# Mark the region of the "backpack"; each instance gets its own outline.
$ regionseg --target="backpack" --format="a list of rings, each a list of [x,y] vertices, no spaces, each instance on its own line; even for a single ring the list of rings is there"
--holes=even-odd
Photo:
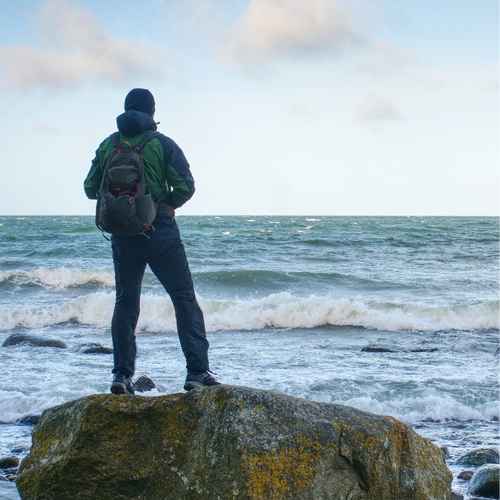
[[[132,148],[128,142],[119,143],[119,132],[114,133],[110,137],[114,150],[105,167],[99,191],[97,192],[96,224],[100,231],[122,236],[135,236],[141,234],[148,230],[156,215],[157,206],[147,188],[144,170],[144,164],[141,152],[146,143],[160,134],[154,131],[147,131],[138,145]]]

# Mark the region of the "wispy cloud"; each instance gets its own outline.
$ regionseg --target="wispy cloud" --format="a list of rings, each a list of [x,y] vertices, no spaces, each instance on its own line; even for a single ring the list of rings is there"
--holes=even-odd
[[[402,120],[402,115],[398,107],[376,93],[370,93],[365,95],[362,101],[354,112],[354,120],[361,122],[382,122]]]
[[[90,80],[115,84],[123,84],[136,82],[138,73],[143,78],[151,78],[165,76],[165,67],[172,67],[172,56],[166,49],[144,40],[137,42],[115,38],[109,35],[97,19],[85,9],[66,0],[51,0],[42,5],[33,26],[38,30],[43,44],[39,47],[27,45],[8,45],[0,48],[0,69],[4,81],[11,87],[19,91],[41,88],[49,92],[79,85]],[[169,60],[170,64],[165,64],[165,60]]]
[[[385,76],[393,73],[406,65],[418,61],[417,53],[408,49],[402,49],[389,42],[384,40],[380,40],[374,44],[365,56],[363,61],[356,66],[356,71],[360,73],[367,73],[378,76]]]
[[[218,35],[227,21],[228,12],[226,4],[213,0],[171,0],[168,7],[173,8],[174,15],[176,19],[175,28],[180,33],[185,36],[190,36],[197,34],[201,31],[206,32],[213,36]],[[170,26],[172,13],[169,9],[168,22]]]
[[[363,36],[353,20],[349,9],[335,0],[251,0],[247,13],[241,17],[238,23],[229,34],[225,46],[225,54],[231,61],[243,64],[258,65],[279,58],[307,58],[320,55],[336,56],[347,47],[360,42]]]
[[[33,132],[37,133],[38,134],[56,134],[60,133],[60,130],[58,126],[52,123],[51,123],[43,121],[35,124],[32,128]]]
[[[495,93],[493,94],[498,95],[498,91],[500,84],[499,80],[498,75],[496,75],[486,80],[485,81],[483,85],[484,90],[490,93]]]
[[[301,118],[306,117],[315,117],[317,114],[306,105],[299,103],[292,103],[284,112],[288,115],[296,116]]]

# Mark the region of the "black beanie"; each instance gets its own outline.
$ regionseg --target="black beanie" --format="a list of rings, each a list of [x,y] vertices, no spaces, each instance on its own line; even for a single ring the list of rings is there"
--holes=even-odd
[[[134,110],[146,113],[153,116],[155,112],[155,102],[154,98],[152,94],[149,90],[137,88],[130,91],[126,97],[124,107],[125,107],[125,111]]]

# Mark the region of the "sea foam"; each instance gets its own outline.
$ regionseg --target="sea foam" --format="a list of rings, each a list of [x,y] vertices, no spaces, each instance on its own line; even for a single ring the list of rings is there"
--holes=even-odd
[[[198,299],[204,312],[207,331],[258,330],[270,328],[314,328],[322,325],[363,327],[368,329],[394,331],[485,330],[499,328],[499,301],[488,301],[475,305],[462,304],[449,306],[430,306],[417,303],[394,303],[312,296],[306,298],[293,296],[290,292],[284,292],[253,300],[232,300]],[[109,328],[115,299],[114,292],[95,292],[69,301],[58,306],[14,308],[0,307],[0,331],[17,327],[38,328],[71,321],[100,328]],[[141,314],[137,329],[152,332],[175,331],[175,314],[169,296],[146,294],[141,297]]]
[[[114,274],[112,269],[79,269],[59,267],[54,269],[46,268],[39,268],[28,271],[17,270],[7,271],[0,271],[0,283],[9,281],[18,285],[24,285],[31,284],[44,285],[59,288],[65,288],[94,282],[103,284],[107,286],[114,286]]]
[[[455,420],[459,421],[478,420],[490,420],[499,418],[499,410],[498,401],[487,402],[472,406],[464,403],[447,395],[439,394],[422,397],[405,397],[395,398],[391,401],[382,401],[368,397],[359,397],[343,400],[327,401],[354,407],[364,411],[385,415],[389,415],[408,423],[414,423],[424,421],[438,421]],[[320,395],[317,399],[321,399]]]

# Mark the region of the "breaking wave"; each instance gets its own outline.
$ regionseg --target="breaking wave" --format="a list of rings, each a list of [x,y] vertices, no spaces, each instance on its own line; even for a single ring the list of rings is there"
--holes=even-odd
[[[23,285],[32,284],[60,288],[64,288],[92,283],[99,283],[108,286],[114,286],[114,274],[112,269],[97,270],[93,269],[88,270],[67,268],[39,268],[29,271],[16,270],[10,271],[0,271],[0,283],[4,283],[9,282],[18,285]]]
[[[325,325],[363,327],[369,329],[395,331],[485,330],[499,328],[499,302],[494,300],[475,305],[464,304],[449,306],[431,306],[414,303],[403,304],[312,296],[305,298],[294,296],[288,292],[281,292],[261,299],[249,300],[232,300],[198,299],[204,312],[207,331],[258,330],[270,328],[312,328]],[[0,306],[0,331],[16,327],[37,328],[69,322],[73,322],[100,328],[109,328],[115,297],[114,292],[95,292],[69,301],[61,305],[45,307],[8,308]],[[169,296],[146,294],[141,297],[141,314],[138,325],[138,330],[153,332],[175,331],[175,315]]]

